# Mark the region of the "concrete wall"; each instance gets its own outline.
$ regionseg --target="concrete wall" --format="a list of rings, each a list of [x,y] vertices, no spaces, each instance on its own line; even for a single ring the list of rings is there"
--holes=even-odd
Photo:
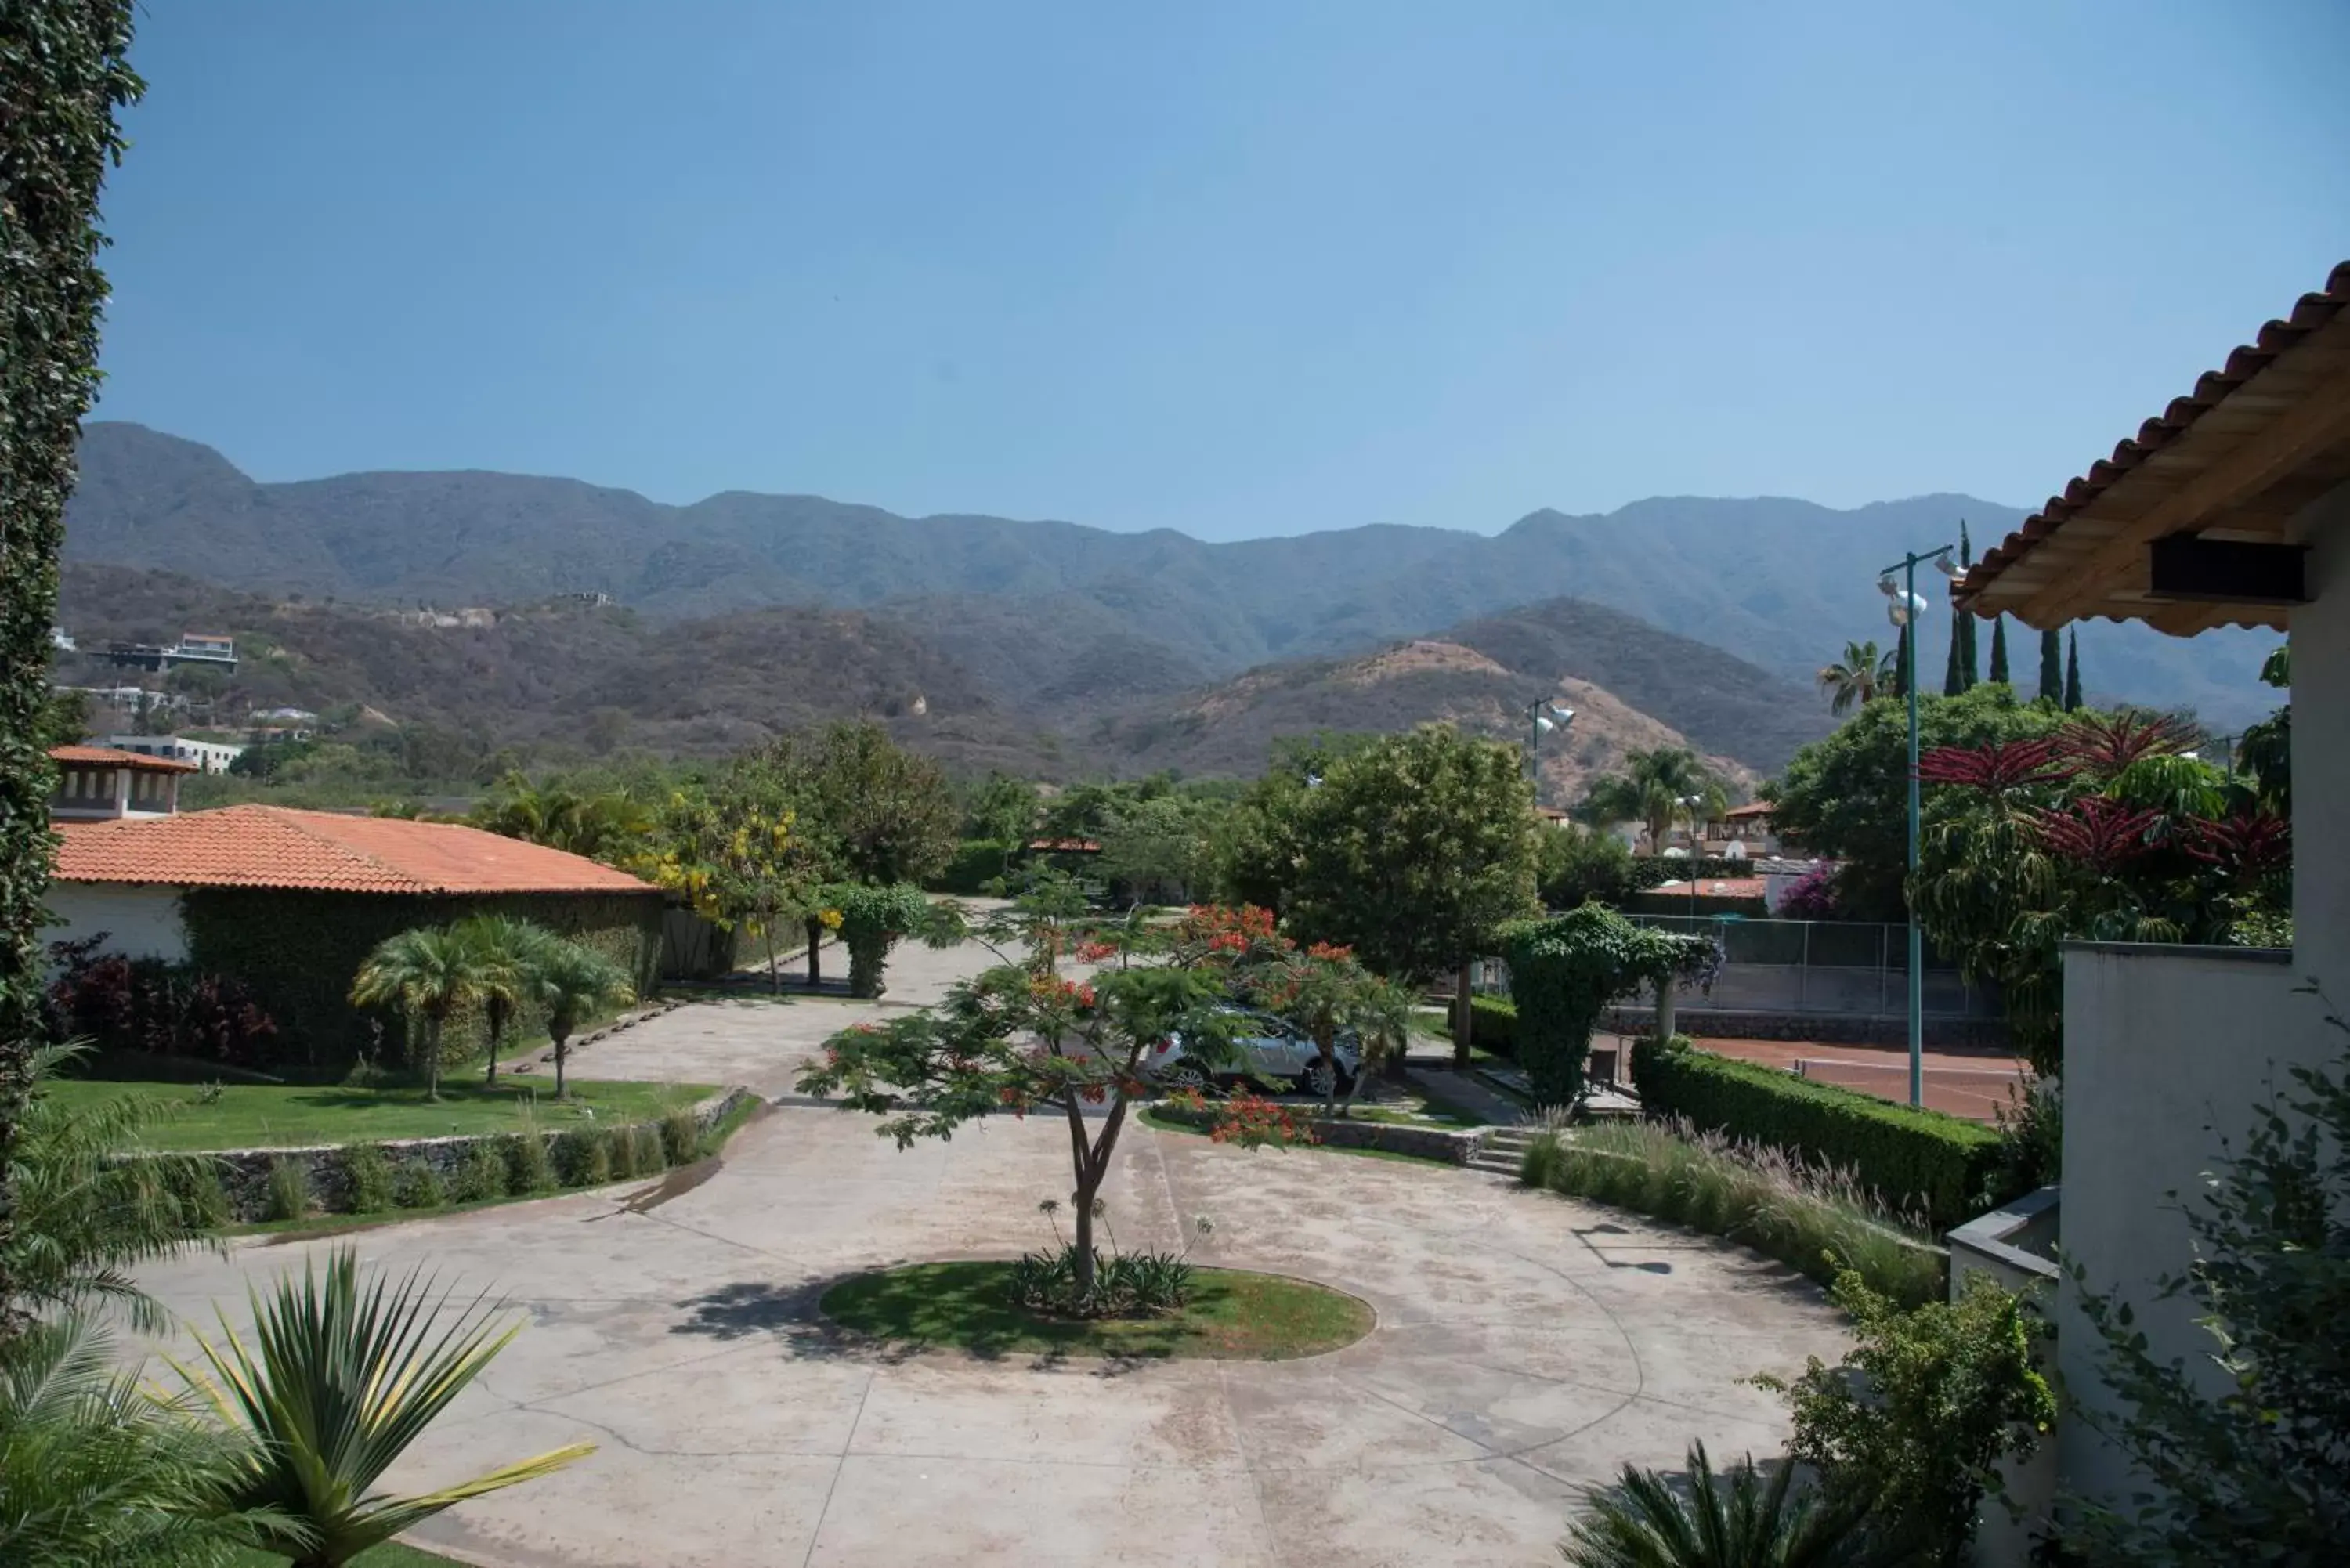
[[[59,922],[44,929],[43,941],[82,940],[101,931],[109,935],[101,950],[181,962],[187,958],[186,933],[181,914],[178,888],[149,885],[59,882],[53,882],[43,901]]]
[[[2294,885],[2294,970],[2324,984],[2337,1002],[2350,1006],[2350,876],[2344,873],[2350,853],[2350,485],[2344,485],[2307,507],[2296,519],[2296,530],[2313,547],[2306,560],[2307,589],[2314,601],[2293,610],[2292,633],[2293,822],[2296,859]]]
[[[2083,1267],[2094,1287],[2118,1288],[2136,1307],[2156,1358],[2195,1361],[2213,1347],[2185,1303],[2154,1301],[2159,1279],[2185,1268],[2190,1237],[2178,1202],[2191,1200],[2226,1139],[2241,1139],[2252,1106],[2286,1081],[2286,1067],[2323,1060],[2336,1048],[2314,999],[2290,994],[2301,965],[2287,954],[2247,950],[2080,942],[2065,946],[2062,1244],[2068,1261]],[[2059,1464],[2068,1483],[2093,1495],[2118,1496],[2126,1479],[2114,1456],[2084,1422],[2067,1419],[2059,1429]],[[2074,1305],[2077,1290],[2067,1279],[2059,1293],[2059,1363],[2066,1387],[2087,1402],[2103,1404],[2095,1370],[2099,1341]]]

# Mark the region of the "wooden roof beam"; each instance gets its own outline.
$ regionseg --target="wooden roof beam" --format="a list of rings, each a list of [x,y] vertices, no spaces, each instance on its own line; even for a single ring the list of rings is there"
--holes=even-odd
[[[2047,630],[2091,613],[2111,589],[2115,577],[2142,569],[2146,547],[2155,539],[2175,533],[2190,532],[2232,500],[2252,496],[2336,444],[2350,441],[2350,371],[2342,371],[2314,389],[2287,413],[2186,482],[2137,519],[2123,524],[2086,559],[2012,611],[2029,626]]]

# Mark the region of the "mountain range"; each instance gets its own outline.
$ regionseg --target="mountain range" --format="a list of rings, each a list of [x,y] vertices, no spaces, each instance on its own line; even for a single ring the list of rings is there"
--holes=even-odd
[[[2021,514],[1970,496],[1931,495],[1840,511],[1788,499],[1653,498],[1595,517],[1537,510],[1493,535],[1396,524],[1230,543],[975,515],[907,516],[816,497],[725,493],[683,507],[576,481],[486,472],[373,472],[284,483],[255,483],[212,448],[120,421],[85,427],[81,481],[68,511],[67,561],[180,574],[273,604],[520,606],[593,589],[634,610],[649,649],[827,624],[872,653],[845,665],[931,695],[962,685],[991,712],[1115,764],[1245,768],[1256,743],[1241,733],[1305,721],[1326,701],[1342,721],[1361,659],[1415,639],[1469,649],[1523,680],[1584,680],[1716,754],[1766,771],[1827,722],[1809,676],[1853,638],[1889,640],[1875,576],[1886,558],[1951,537],[1963,516],[1980,545],[2002,535]],[[2091,694],[2197,710],[2218,725],[2240,723],[2271,705],[2252,675],[2272,639],[2240,632],[2186,640],[2102,623],[2082,628],[2082,663]],[[1451,656],[1390,666],[1373,683],[1392,698],[1397,679],[1454,680],[1471,672]],[[1921,649],[1927,681],[1938,679],[1945,631],[1929,621]],[[2019,675],[2034,669],[2032,633],[2010,628]],[[1531,629],[1517,611],[1570,599]]]

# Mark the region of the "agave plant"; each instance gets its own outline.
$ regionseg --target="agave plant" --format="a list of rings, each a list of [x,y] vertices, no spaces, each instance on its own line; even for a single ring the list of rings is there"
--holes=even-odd
[[[1686,1495],[1657,1472],[1626,1465],[1618,1489],[1591,1493],[1587,1516],[1575,1521],[1560,1552],[1575,1568],[1877,1568],[1892,1560],[1866,1538],[1866,1506],[1828,1503],[1813,1487],[1796,1488],[1794,1466],[1783,1465],[1765,1481],[1749,1458],[1728,1474],[1726,1486],[1718,1484],[1702,1442],[1693,1442],[1688,1453],[1689,1480]]]
[[[230,1508],[247,1512],[268,1511],[289,1523],[268,1545],[304,1568],[332,1568],[461,1501],[549,1474],[594,1451],[591,1444],[570,1445],[435,1491],[403,1498],[370,1490],[380,1476],[520,1331],[520,1320],[500,1326],[498,1304],[482,1296],[458,1309],[445,1327],[435,1325],[453,1300],[412,1272],[390,1289],[381,1279],[362,1290],[354,1251],[333,1252],[322,1277],[307,1263],[300,1282],[283,1276],[266,1297],[252,1293],[253,1342],[249,1346],[222,1319],[220,1342],[196,1336],[206,1371],[173,1364],[184,1381],[228,1423],[255,1439],[225,1490]]]

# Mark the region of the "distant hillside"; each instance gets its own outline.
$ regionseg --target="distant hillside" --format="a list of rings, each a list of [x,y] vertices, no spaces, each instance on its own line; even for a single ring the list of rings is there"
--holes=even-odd
[[[1388,647],[1356,659],[1276,663],[1165,703],[1141,704],[1078,735],[1081,748],[1131,772],[1175,766],[1194,774],[1252,774],[1262,768],[1275,739],[1321,730],[1396,730],[1435,720],[1513,742],[1526,734],[1526,709],[1537,700],[1555,699],[1577,711],[1567,734],[1545,742],[1540,753],[1544,800],[1570,805],[1591,777],[1620,769],[1627,751],[1690,743],[1741,786],[1783,764],[1797,745],[1826,732],[1833,722],[1811,694],[1754,666],[1597,606],[1561,599]]]
[[[819,497],[723,493],[682,508],[570,480],[484,472],[360,473],[293,483],[255,484],[213,450],[133,425],[99,421],[85,429],[82,483],[68,511],[68,560],[173,570],[252,591],[398,604],[521,604],[571,588],[604,590],[654,619],[684,619],[785,603],[890,609],[972,661],[984,656],[1009,680],[1029,668],[1020,627],[1045,640],[1049,664],[1091,648],[1097,678],[1123,687],[1155,666],[1171,689],[1196,676],[1221,678],[1275,659],[1338,657],[1565,594],[1684,632],[1799,682],[1852,638],[1887,637],[1875,569],[1907,548],[1950,538],[1961,515],[1984,545],[2015,524],[2017,510],[1959,495],[1925,496],[1842,512],[1786,499],[1653,498],[1598,517],[1535,511],[1496,536],[1392,524],[1211,545],[1167,530],[1124,535],[1067,524],[951,514],[914,519]],[[2171,640],[2144,627],[2084,627],[2084,669],[2092,691],[2160,706],[2191,705],[2227,725],[2266,711],[2254,672],[2272,639],[2239,632]],[[1925,666],[1938,670],[1948,616],[1926,628]]]

